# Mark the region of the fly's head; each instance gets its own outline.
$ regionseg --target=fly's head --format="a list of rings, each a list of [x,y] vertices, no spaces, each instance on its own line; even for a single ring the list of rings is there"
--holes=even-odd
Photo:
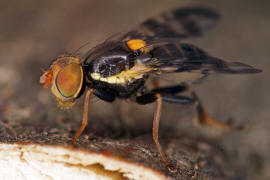
[[[83,67],[78,57],[70,56],[60,56],[54,61],[50,67],[51,68],[43,73],[43,74],[40,78],[40,83],[44,83],[44,88],[48,88],[51,84],[51,90],[56,99],[61,107],[65,108],[69,108],[73,106],[75,104],[75,100],[79,97],[83,90],[84,78],[84,74]]]

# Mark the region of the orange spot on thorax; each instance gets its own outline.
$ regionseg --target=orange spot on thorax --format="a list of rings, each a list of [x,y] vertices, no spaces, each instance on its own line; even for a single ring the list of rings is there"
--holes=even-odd
[[[144,40],[138,39],[133,39],[126,42],[126,43],[128,47],[132,50],[137,50],[142,48],[146,46],[146,42]]]

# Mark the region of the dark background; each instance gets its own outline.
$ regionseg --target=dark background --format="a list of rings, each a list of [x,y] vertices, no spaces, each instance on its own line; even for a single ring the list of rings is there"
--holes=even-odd
[[[221,75],[209,77],[206,81],[193,87],[200,97],[211,116],[220,121],[229,122],[238,125],[244,125],[245,129],[241,131],[223,131],[211,128],[194,126],[191,120],[195,121],[196,115],[192,107],[181,107],[165,103],[161,125],[163,136],[168,132],[188,136],[208,138],[220,144],[223,149],[228,153],[233,167],[235,167],[239,177],[251,179],[270,179],[270,126],[269,121],[270,95],[269,73],[270,57],[270,1],[266,0],[232,0],[216,1],[196,0],[192,1],[166,0],[139,0],[133,1],[111,0],[88,0],[73,2],[69,1],[6,1],[0,0],[0,7],[0,125],[31,133],[31,129],[23,129],[29,124],[39,128],[41,132],[46,128],[53,132],[56,125],[63,122],[66,128],[57,133],[62,134],[74,132],[80,123],[82,104],[82,98],[76,106],[69,110],[62,110],[58,107],[49,89],[43,89],[38,80],[43,71],[47,69],[51,61],[59,55],[68,52],[72,52],[86,42],[90,42],[92,46],[100,42],[113,33],[130,29],[144,20],[161,12],[186,5],[200,5],[216,9],[222,16],[222,20],[214,30],[202,38],[186,40],[204,49],[213,55],[229,61],[236,60],[263,69],[264,73],[252,75]],[[89,126],[86,133],[92,131],[98,132],[121,131],[124,127],[132,135],[138,135],[151,132],[151,127],[154,105],[141,106],[125,102],[116,102],[112,104],[108,104],[94,98],[91,104]],[[24,120],[24,124],[19,124],[22,120]],[[101,136],[107,136],[103,132]]]

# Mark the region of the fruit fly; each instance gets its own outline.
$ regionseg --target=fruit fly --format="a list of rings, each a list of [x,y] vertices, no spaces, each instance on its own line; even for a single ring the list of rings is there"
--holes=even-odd
[[[108,102],[112,102],[116,99],[129,99],[139,104],[147,104],[156,102],[157,106],[154,116],[152,133],[154,141],[160,154],[162,159],[169,168],[170,164],[159,142],[158,132],[162,106],[162,102],[178,104],[191,104],[195,106],[198,112],[198,118],[200,123],[224,128],[228,129],[230,126],[214,120],[210,118],[200,102],[196,94],[190,90],[189,86],[193,81],[185,82],[185,80],[179,78],[179,83],[172,86],[159,87],[157,78],[169,74],[175,73],[189,75],[196,74],[201,76],[193,76],[195,81],[210,74],[224,73],[229,74],[234,74],[257,73],[262,71],[251,66],[238,62],[227,62],[212,56],[200,48],[190,44],[181,42],[183,39],[201,36],[215,25],[219,21],[220,17],[218,13],[210,9],[198,7],[187,7],[163,13],[156,17],[147,20],[132,30],[122,33],[116,34],[107,39],[102,43],[90,49],[81,55],[71,54],[67,54],[60,56],[52,62],[49,70],[44,72],[40,79],[46,89],[51,85],[51,90],[60,106],[64,108],[69,108],[73,106],[78,98],[86,91],[84,105],[82,123],[79,129],[73,138],[71,143],[74,143],[86,127],[88,120],[88,109],[90,96],[94,95],[103,100]],[[153,79],[153,89],[146,88],[146,80]],[[186,97],[178,94],[189,90],[190,95]]]

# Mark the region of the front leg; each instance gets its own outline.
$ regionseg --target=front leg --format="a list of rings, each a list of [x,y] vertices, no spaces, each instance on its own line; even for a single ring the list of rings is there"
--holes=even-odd
[[[87,125],[88,123],[88,115],[89,103],[89,99],[93,91],[93,89],[87,89],[84,102],[83,113],[82,123],[79,129],[76,133],[74,137],[72,138],[71,142],[72,144],[76,141]]]

